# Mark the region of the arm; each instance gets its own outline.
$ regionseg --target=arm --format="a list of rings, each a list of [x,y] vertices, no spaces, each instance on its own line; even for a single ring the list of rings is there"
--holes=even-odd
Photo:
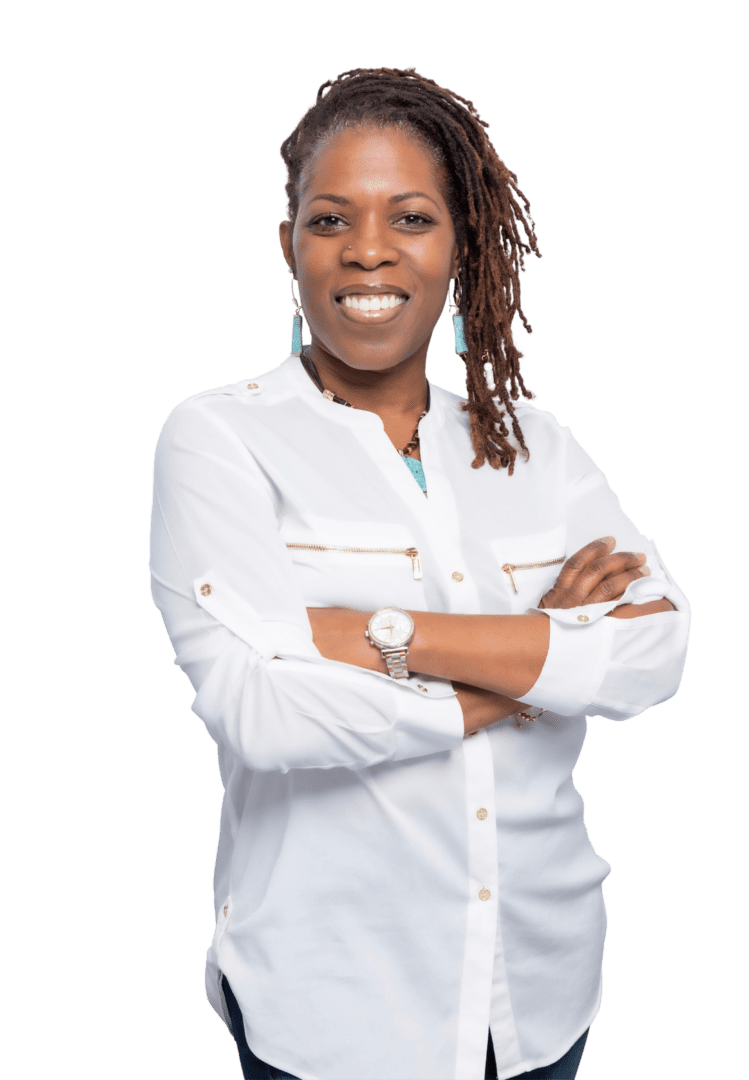
[[[499,712],[514,704],[508,715],[522,707],[521,699],[538,680],[549,652],[550,619],[542,613],[520,615],[469,615],[411,611],[416,630],[409,647],[409,666],[412,671],[439,676],[497,695]],[[614,538],[608,537],[589,543],[566,562],[553,588],[539,601],[539,608],[571,609],[622,597],[629,583],[651,575],[640,553],[620,552],[613,554]],[[372,613],[342,608],[309,608],[308,612],[316,645],[324,656],[368,669],[388,672],[379,650],[372,648],[362,632]],[[619,618],[633,618],[673,609],[671,602],[664,598],[642,605],[624,604],[606,613]]]
[[[259,771],[343,767],[358,769],[387,760],[398,760],[453,749],[464,737],[464,720],[456,694],[450,683],[426,676],[420,680],[428,692],[419,691],[413,681],[401,685],[379,671],[358,669],[322,656],[314,644],[303,598],[295,583],[293,564],[279,531],[272,491],[230,421],[236,404],[229,392],[178,406],[167,421],[159,441],[156,458],[151,557],[153,593],[176,651],[176,661],[189,677],[196,692],[193,708],[216,741],[229,747],[247,767]],[[243,409],[242,424],[253,422]]]
[[[685,654],[689,620],[688,602],[663,566],[654,545],[643,537],[626,517],[603,475],[570,436],[567,455],[568,541],[573,548],[584,545],[565,565],[553,589],[526,615],[450,615],[428,612],[411,612],[418,630],[409,649],[410,668],[456,680],[565,715],[584,713],[623,719],[671,696],[677,688]],[[310,613],[316,641],[326,655],[347,655],[349,663],[381,669],[379,653],[369,647],[362,635],[369,614],[338,611]],[[587,543],[589,536],[611,531],[630,552],[612,552],[612,540]]]

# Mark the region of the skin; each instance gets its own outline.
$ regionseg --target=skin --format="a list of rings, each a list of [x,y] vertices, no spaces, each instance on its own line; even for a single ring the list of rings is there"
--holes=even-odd
[[[444,305],[451,279],[457,275],[460,253],[445,196],[443,178],[426,147],[403,130],[366,128],[346,129],[321,146],[303,174],[296,222],[282,221],[279,231],[284,256],[295,277],[312,340],[308,350],[326,387],[357,407],[377,413],[397,450],[408,443],[427,400],[426,359],[431,336]],[[452,680],[462,707],[466,734],[499,720],[523,708],[522,698],[536,682],[545,663],[549,640],[549,618],[544,615],[464,615],[413,611],[416,632],[409,646],[409,669]],[[644,553],[614,552],[615,538],[595,538],[566,562],[553,588],[542,598],[539,607],[565,608],[619,598],[630,581],[649,574]],[[373,670],[388,671],[379,649],[370,646],[363,632],[372,613],[342,608],[307,608],[316,647],[327,657]],[[386,285],[409,296],[392,319],[361,322],[348,317],[335,295],[346,286],[356,286],[361,295],[369,295],[377,285]],[[619,618],[632,618],[674,608],[664,599],[641,605],[621,604],[608,615]]]

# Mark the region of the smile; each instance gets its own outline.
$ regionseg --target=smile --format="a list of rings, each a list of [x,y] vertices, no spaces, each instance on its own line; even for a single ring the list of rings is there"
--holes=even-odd
[[[358,296],[350,295],[343,296],[340,300],[346,307],[364,311],[378,311],[382,309],[392,308],[400,304],[405,303],[407,297],[393,294],[385,295]]]
[[[337,303],[342,313],[346,318],[358,323],[389,321],[399,313],[401,308],[407,303],[408,297],[397,294],[378,294],[376,295],[345,295],[338,298]]]

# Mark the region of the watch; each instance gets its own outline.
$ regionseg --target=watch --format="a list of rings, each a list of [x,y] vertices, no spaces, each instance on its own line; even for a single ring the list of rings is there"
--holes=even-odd
[[[385,607],[375,612],[370,619],[365,634],[372,646],[379,647],[387,665],[390,676],[395,679],[409,678],[407,664],[408,644],[415,633],[415,625],[411,616],[405,611],[396,607]]]

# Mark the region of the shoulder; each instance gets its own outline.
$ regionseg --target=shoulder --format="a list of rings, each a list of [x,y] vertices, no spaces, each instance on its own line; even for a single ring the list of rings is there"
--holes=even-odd
[[[547,439],[556,442],[562,441],[566,442],[570,434],[569,428],[561,424],[553,413],[536,405],[532,400],[522,398],[514,404],[515,412],[524,434],[536,439]]]
[[[288,391],[283,375],[283,364],[267,371],[262,374],[247,376],[235,382],[202,391],[189,397],[175,407],[174,412],[186,409],[205,409],[218,408],[228,399],[241,403],[264,403],[278,398]]]
[[[167,418],[164,427],[177,425],[183,420],[200,416],[227,417],[237,408],[260,407],[276,402],[289,394],[289,388],[283,377],[283,364],[258,375],[247,376],[235,382],[204,390],[190,396],[175,406]]]
[[[570,429],[561,424],[553,414],[547,410],[539,408],[533,400],[522,397],[514,405],[514,410],[526,443],[532,453],[542,454],[545,452],[556,453],[567,444],[570,437]],[[469,416],[463,407],[467,398],[432,384],[432,393],[437,395],[448,413],[455,422],[467,430],[469,429]]]

